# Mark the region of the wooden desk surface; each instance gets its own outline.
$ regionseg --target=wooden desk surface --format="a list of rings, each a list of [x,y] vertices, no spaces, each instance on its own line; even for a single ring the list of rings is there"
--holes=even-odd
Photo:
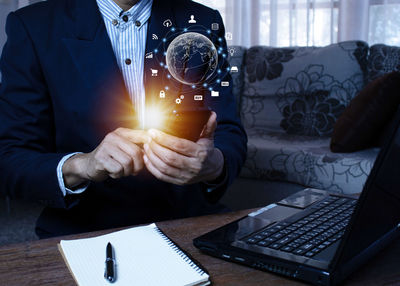
[[[305,285],[296,281],[236,264],[224,261],[201,253],[192,245],[192,239],[213,229],[246,215],[250,210],[241,211],[225,214],[191,218],[157,223],[160,228],[177,243],[208,269],[214,285],[244,286],[251,285]],[[57,248],[60,239],[70,239],[94,236],[112,232],[108,230],[86,234],[74,235],[0,247],[0,285],[12,286],[16,285],[21,286],[26,285],[33,286],[38,285],[42,286],[51,285],[75,285],[74,281],[65,264]],[[396,241],[349,278],[345,285],[400,285],[400,241]]]

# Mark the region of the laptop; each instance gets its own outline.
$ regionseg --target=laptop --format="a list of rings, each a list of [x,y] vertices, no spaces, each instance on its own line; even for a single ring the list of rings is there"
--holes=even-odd
[[[317,189],[305,189],[278,202],[267,206],[229,224],[194,239],[194,245],[207,254],[262,270],[297,279],[316,285],[335,285],[341,282],[349,275],[400,235],[400,108],[392,122],[384,144],[377,158],[370,174],[359,197],[339,194]]]

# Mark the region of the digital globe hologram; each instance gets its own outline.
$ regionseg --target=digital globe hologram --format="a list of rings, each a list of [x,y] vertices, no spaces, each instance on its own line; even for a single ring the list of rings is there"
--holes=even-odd
[[[172,77],[181,83],[188,85],[196,85],[204,83],[213,75],[217,68],[218,62],[218,55],[217,50],[211,40],[199,33],[193,32],[189,32],[178,36],[172,41],[167,50],[166,57],[167,68]]]

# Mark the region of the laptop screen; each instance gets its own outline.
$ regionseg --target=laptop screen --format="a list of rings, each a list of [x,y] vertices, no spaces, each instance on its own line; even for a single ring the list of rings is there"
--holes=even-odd
[[[400,122],[400,109],[398,109],[395,117],[391,124],[391,128],[386,139],[386,141],[377,158],[365,185],[352,218],[347,228],[347,233],[343,239],[333,263],[345,263],[395,228],[400,222],[400,130],[399,126]]]

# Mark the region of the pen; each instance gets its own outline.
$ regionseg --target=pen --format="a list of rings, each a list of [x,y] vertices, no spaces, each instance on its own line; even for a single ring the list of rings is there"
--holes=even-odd
[[[107,245],[106,250],[105,272],[104,275],[105,279],[112,283],[116,280],[115,275],[115,261],[113,253],[113,249],[111,244],[110,241]]]

